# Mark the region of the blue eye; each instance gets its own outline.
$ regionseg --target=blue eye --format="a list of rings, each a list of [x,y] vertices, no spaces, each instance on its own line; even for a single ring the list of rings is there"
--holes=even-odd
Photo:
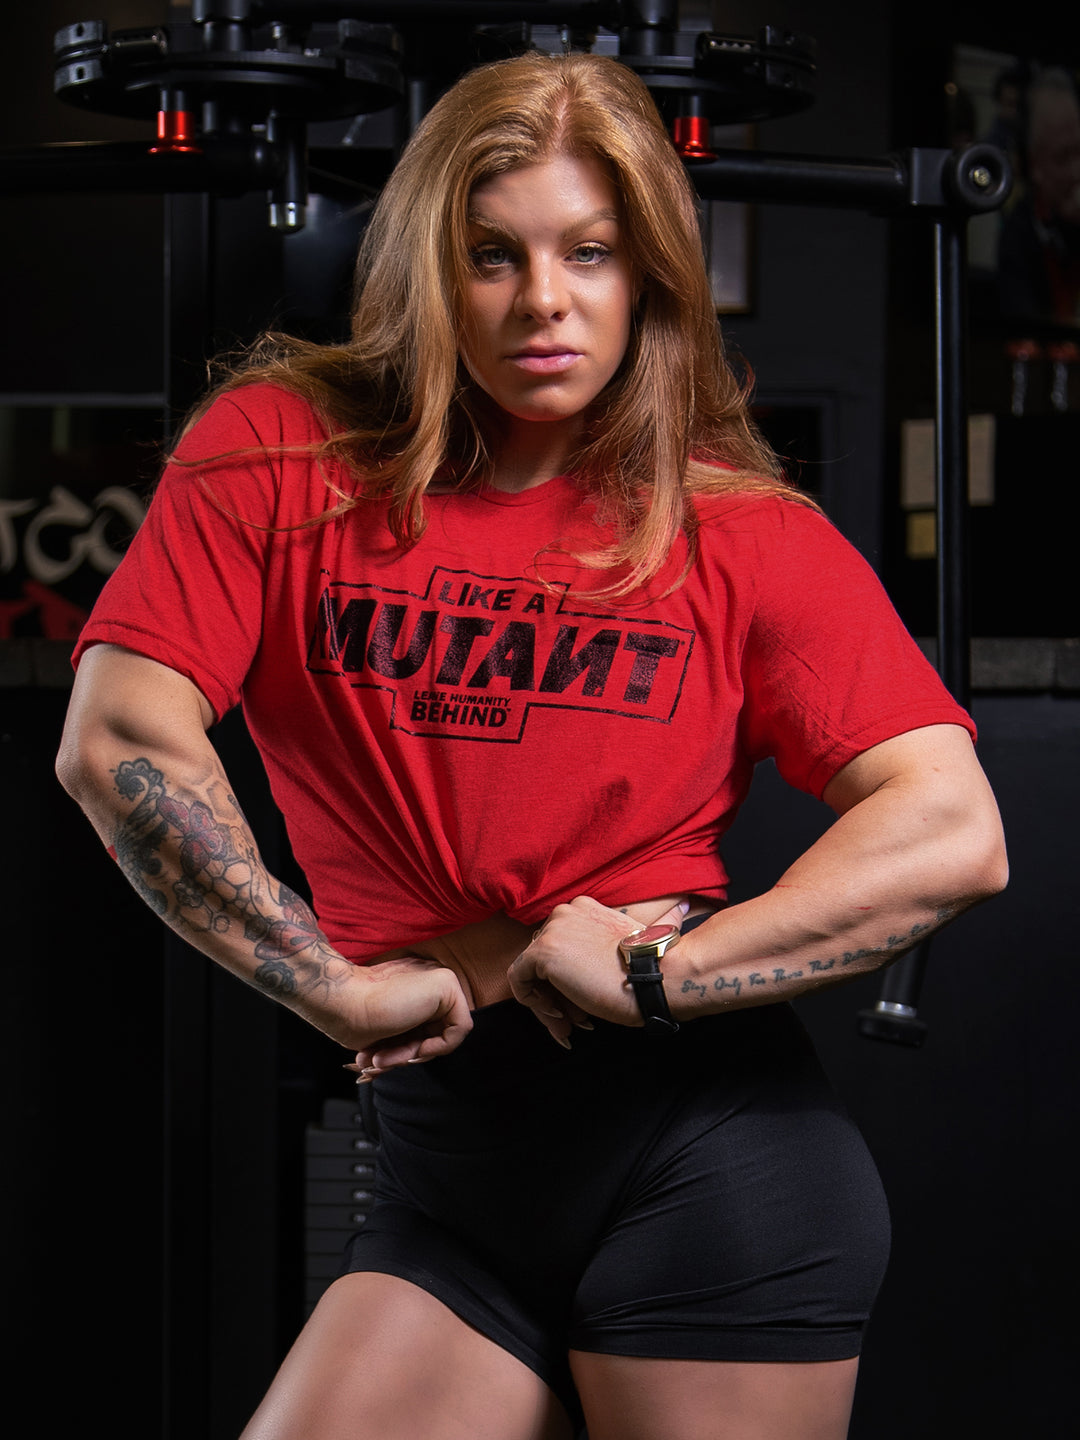
[[[611,251],[605,246],[596,242],[589,242],[574,248],[571,253],[576,263],[590,265],[600,264],[609,258]]]
[[[470,252],[469,257],[474,267],[478,269],[487,269],[498,268],[511,262],[512,258],[510,253],[505,247],[493,244],[476,248]]]

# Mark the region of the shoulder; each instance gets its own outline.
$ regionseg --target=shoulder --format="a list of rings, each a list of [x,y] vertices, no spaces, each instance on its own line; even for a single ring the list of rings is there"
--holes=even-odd
[[[744,493],[707,498],[698,508],[698,566],[722,575],[739,588],[755,611],[756,623],[768,630],[797,626],[810,630],[824,624],[826,615],[852,625],[851,607],[864,607],[864,615],[878,617],[891,610],[880,579],[869,561],[823,512],[791,496]]]
[[[216,525],[225,516],[254,527],[286,528],[309,521],[341,499],[331,482],[339,467],[319,464],[318,451],[329,431],[311,405],[299,395],[274,384],[255,383],[217,394],[185,431],[159,481],[155,501],[168,500],[178,510],[207,513]]]
[[[187,462],[210,459],[225,452],[254,447],[267,448],[318,443],[327,437],[328,429],[309,402],[299,394],[269,383],[259,382],[218,393],[186,428],[176,453]]]
[[[753,549],[763,557],[768,553],[806,550],[809,554],[836,548],[850,548],[830,519],[814,505],[796,494],[786,495],[770,491],[735,490],[725,493],[693,496],[691,500],[696,518],[701,545],[706,552],[719,552],[724,550]]]

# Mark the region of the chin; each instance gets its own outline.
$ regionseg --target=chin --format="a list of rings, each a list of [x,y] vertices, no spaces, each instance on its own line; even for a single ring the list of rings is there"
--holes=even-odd
[[[506,411],[512,418],[526,422],[540,424],[564,424],[576,421],[583,416],[584,410],[576,407],[561,408],[533,407],[516,407]]]
[[[540,392],[529,396],[508,398],[507,403],[499,405],[504,411],[517,419],[542,423],[569,422],[583,417],[590,406],[597,397],[590,392],[584,396],[576,395],[571,396]]]

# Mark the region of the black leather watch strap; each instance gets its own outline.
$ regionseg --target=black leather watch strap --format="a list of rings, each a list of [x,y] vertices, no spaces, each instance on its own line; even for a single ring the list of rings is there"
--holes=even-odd
[[[627,978],[632,986],[647,1031],[660,1034],[672,1034],[678,1032],[679,1026],[672,1016],[663,987],[663,976],[659,962],[664,953],[678,943],[679,930],[672,926],[652,926],[628,936],[620,943],[619,948],[627,969]]]

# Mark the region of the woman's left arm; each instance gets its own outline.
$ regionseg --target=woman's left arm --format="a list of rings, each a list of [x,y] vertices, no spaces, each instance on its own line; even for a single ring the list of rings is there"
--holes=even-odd
[[[780,1001],[880,968],[915,946],[967,908],[1001,891],[1007,880],[1007,860],[997,805],[965,729],[939,724],[909,732],[874,746],[851,761],[831,780],[823,795],[838,819],[763,895],[724,909],[683,937],[663,958],[664,988],[675,1019]],[[620,965],[616,942],[629,930],[624,915],[584,896],[558,909],[509,972],[516,996],[529,1005],[535,992],[550,1007],[550,987],[566,998],[570,1008],[631,1025],[642,1023]]]

